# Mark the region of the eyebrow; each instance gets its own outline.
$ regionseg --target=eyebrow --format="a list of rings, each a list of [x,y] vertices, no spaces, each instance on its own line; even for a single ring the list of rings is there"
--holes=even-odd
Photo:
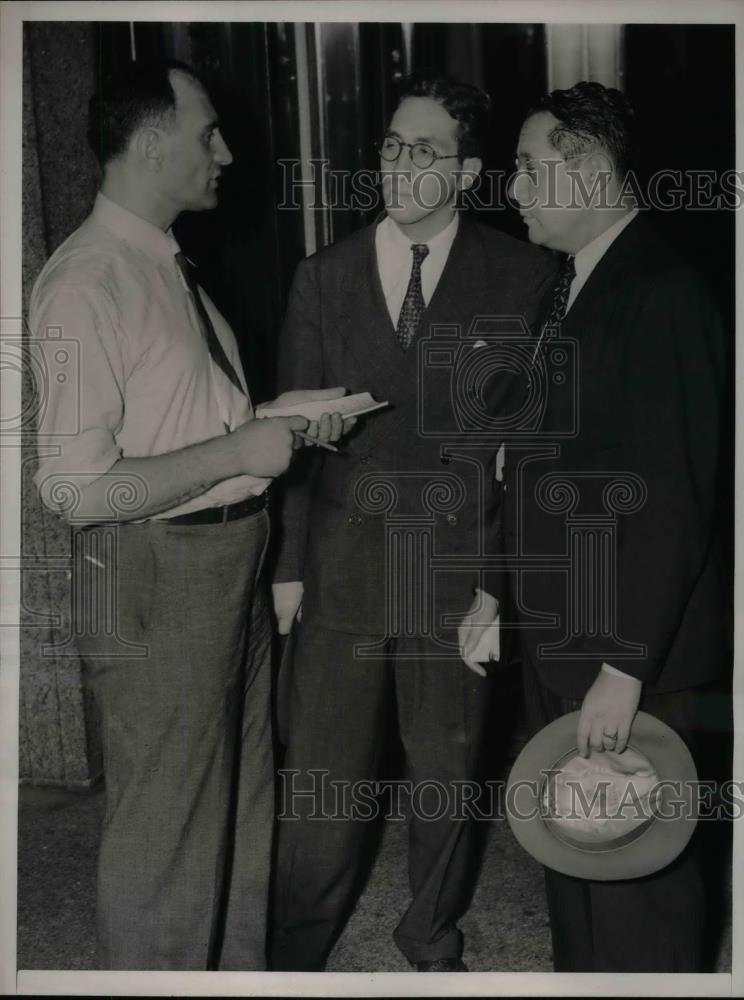
[[[437,143],[441,145],[446,140],[435,139],[428,136],[419,136],[412,141],[415,143],[425,143],[431,145]],[[400,139],[401,135],[396,130],[386,129],[386,136],[396,137]]]

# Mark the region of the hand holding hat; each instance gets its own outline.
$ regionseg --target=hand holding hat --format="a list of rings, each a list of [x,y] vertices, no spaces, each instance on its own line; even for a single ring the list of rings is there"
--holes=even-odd
[[[608,672],[603,666],[583,701],[577,729],[577,747],[581,755],[585,757],[589,755],[590,750],[614,750],[621,754],[626,748],[642,691],[642,682],[631,676],[618,671]]]
[[[688,844],[697,820],[696,770],[690,752],[678,734],[656,718],[640,710],[633,721],[631,745],[621,753],[613,751],[593,752],[586,758],[580,755],[575,741],[580,713],[574,712],[557,719],[538,733],[523,749],[511,771],[506,791],[507,819],[519,843],[540,862],[564,874],[596,880],[613,880],[643,877],[670,864]]]

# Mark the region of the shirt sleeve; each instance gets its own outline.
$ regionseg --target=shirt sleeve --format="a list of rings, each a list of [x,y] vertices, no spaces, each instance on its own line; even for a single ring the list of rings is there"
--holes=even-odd
[[[65,284],[35,290],[29,311],[30,347],[37,374],[37,442],[39,465],[34,480],[43,502],[52,510],[69,517],[74,514],[81,491],[106,472],[121,458],[122,453],[116,442],[116,433],[121,427],[124,410],[124,368],[113,305],[103,289]]]

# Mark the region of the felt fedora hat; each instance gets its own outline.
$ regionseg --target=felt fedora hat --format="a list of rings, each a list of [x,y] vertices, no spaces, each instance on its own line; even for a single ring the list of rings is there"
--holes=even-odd
[[[533,737],[517,758],[507,782],[506,802],[508,822],[519,843],[542,864],[564,874],[594,880],[636,879],[666,867],[680,854],[692,836],[697,820],[697,773],[690,752],[678,734],[655,717],[639,711],[634,720],[628,746],[622,754],[592,751],[587,759],[580,757],[575,743],[579,712],[573,712],[552,722]]]

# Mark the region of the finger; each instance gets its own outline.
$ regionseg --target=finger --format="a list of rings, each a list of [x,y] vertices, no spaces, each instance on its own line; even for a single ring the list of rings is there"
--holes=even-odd
[[[589,744],[591,749],[599,751],[603,750],[603,725],[602,721],[598,719],[593,719],[590,729]]]
[[[617,749],[617,736],[613,734],[602,733],[602,749],[611,751]]]
[[[324,412],[318,422],[318,439],[324,442],[328,442],[330,438],[331,428],[331,421],[330,414]]]
[[[591,727],[589,719],[582,713],[580,717],[577,729],[577,746],[579,753],[582,757],[587,757],[589,753],[589,738]]]
[[[631,727],[631,723],[621,724],[618,729],[618,734],[616,746],[616,752],[621,753],[626,749],[630,735]]]
[[[343,420],[343,429],[342,433],[347,434],[355,425],[357,421],[357,417],[345,417]]]
[[[463,657],[463,661],[469,669],[480,676],[485,677],[486,675],[486,670],[481,664],[467,658]]]
[[[290,417],[276,418],[286,422],[291,430],[295,430],[306,431],[309,425],[309,421],[306,418],[299,415],[295,415]]]
[[[331,440],[335,442],[339,440],[343,432],[343,420],[342,415],[336,412],[331,415]]]
[[[317,438],[319,434],[319,426],[317,420],[311,420],[305,433],[314,438]]]

